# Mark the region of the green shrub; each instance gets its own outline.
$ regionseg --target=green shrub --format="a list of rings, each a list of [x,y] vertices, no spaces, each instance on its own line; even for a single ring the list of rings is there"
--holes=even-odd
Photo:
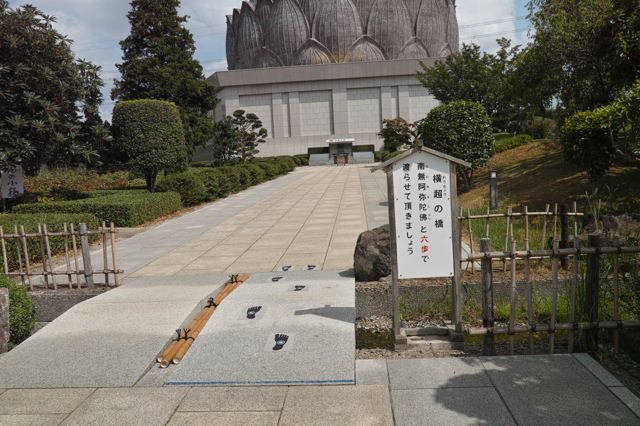
[[[39,173],[37,176],[29,176],[25,177],[25,191],[35,194],[52,194],[58,192],[76,192],[78,193],[104,189],[127,188],[129,180],[129,173],[125,171],[101,174],[90,171],[74,170],[53,170]]]
[[[493,137],[491,120],[485,108],[477,102],[460,100],[446,103],[431,110],[418,126],[419,130],[419,137],[423,142],[425,146],[465,161],[472,165],[469,169],[462,167],[458,168],[458,174],[463,182],[462,190],[467,192],[470,188],[474,170],[485,165],[493,153]]]
[[[237,175],[241,190],[248,188],[252,185],[252,177],[245,163],[241,163],[236,165],[232,166],[234,168]]]
[[[75,225],[76,229],[79,223],[86,223],[89,229],[97,229],[99,225],[98,219],[93,215],[85,213],[79,214],[55,214],[51,213],[31,214],[22,214],[6,213],[0,215],[0,221],[4,234],[13,234],[23,226],[26,233],[33,233],[37,232],[39,224],[46,224],[48,232],[59,232],[63,231],[65,223]],[[42,253],[39,239],[35,238],[28,238],[27,240],[29,253],[31,262],[42,261]],[[10,270],[16,270],[19,265],[17,249],[16,244],[10,243],[6,245],[8,266]],[[64,239],[59,237],[50,237],[49,241],[52,253],[61,253],[64,249]],[[20,254],[23,255],[22,246]],[[3,256],[0,252],[0,260]]]
[[[0,275],[0,287],[9,289],[9,308],[10,334],[9,347],[12,348],[28,338],[30,336],[35,324],[35,305],[29,296],[26,290],[4,275]]]
[[[166,175],[162,177],[157,186],[157,191],[162,192],[174,191],[180,194],[182,204],[187,207],[196,205],[206,201],[209,197],[207,189],[200,176],[200,174],[192,170]]]
[[[278,176],[279,172],[278,166],[277,168],[275,164],[274,164],[270,162],[261,161],[254,163],[258,166],[263,169],[267,180],[269,180],[273,179]]]
[[[557,125],[554,119],[537,116],[525,124],[523,129],[537,139],[548,139],[556,130]]]
[[[213,200],[226,197],[228,194],[228,181],[221,171],[213,167],[205,167],[194,169],[194,171],[198,173],[201,180],[205,186],[207,191],[207,200]]]
[[[495,138],[494,147],[494,153],[498,153],[506,151],[528,143],[534,139],[530,136],[525,134],[521,134],[519,135],[510,135],[507,137],[503,137]]]
[[[223,166],[218,168],[228,181],[227,194],[239,192],[242,188],[242,177],[238,169],[234,166]]]
[[[300,166],[308,166],[309,162],[309,156],[306,154],[300,154],[293,157],[296,162],[297,165]]]
[[[251,180],[251,185],[256,185],[266,181],[266,174],[262,168],[255,164],[250,163],[243,166],[250,172]]]
[[[374,152],[374,160],[377,162],[383,162],[387,161],[392,158],[403,153],[404,151],[399,150],[391,152],[387,151],[378,151]]]
[[[20,213],[91,213],[100,221],[111,222],[120,227],[131,227],[138,226],[148,221],[174,212],[182,208],[179,194],[174,192],[156,193],[149,193],[144,190],[123,190],[119,191],[99,191],[98,195],[88,198],[79,200],[54,202],[41,204],[21,204],[13,208],[11,212]]]

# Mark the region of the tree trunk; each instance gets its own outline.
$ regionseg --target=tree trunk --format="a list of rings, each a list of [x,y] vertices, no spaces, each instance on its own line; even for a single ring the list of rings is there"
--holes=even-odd
[[[152,193],[155,192],[155,191],[157,172],[149,172],[145,174],[145,180],[148,191]]]

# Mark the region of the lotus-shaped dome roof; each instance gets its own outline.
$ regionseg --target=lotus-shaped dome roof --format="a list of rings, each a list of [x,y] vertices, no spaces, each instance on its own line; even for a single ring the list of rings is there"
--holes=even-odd
[[[375,61],[399,59],[424,59],[430,57],[442,57],[458,51],[459,38],[455,7],[455,0],[244,0],[239,9],[234,9],[232,15],[227,15],[227,60],[229,69],[236,69],[365,61]]]

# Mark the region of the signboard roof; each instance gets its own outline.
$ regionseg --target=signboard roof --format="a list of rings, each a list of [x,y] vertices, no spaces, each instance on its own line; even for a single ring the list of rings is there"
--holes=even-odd
[[[471,163],[465,161],[448,155],[438,151],[422,146],[418,146],[406,151],[406,152],[388,160],[385,162],[371,169],[372,172],[383,169],[387,170],[392,165],[403,160],[407,157],[417,152],[422,152],[433,155],[452,162],[459,165],[466,167],[471,168]]]

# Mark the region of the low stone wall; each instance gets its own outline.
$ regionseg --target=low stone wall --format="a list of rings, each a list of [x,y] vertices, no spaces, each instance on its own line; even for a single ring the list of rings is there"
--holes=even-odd
[[[43,323],[51,322],[76,304],[91,298],[108,290],[109,289],[98,287],[94,289],[69,289],[47,290],[38,290],[29,293],[36,306],[36,322]]]

